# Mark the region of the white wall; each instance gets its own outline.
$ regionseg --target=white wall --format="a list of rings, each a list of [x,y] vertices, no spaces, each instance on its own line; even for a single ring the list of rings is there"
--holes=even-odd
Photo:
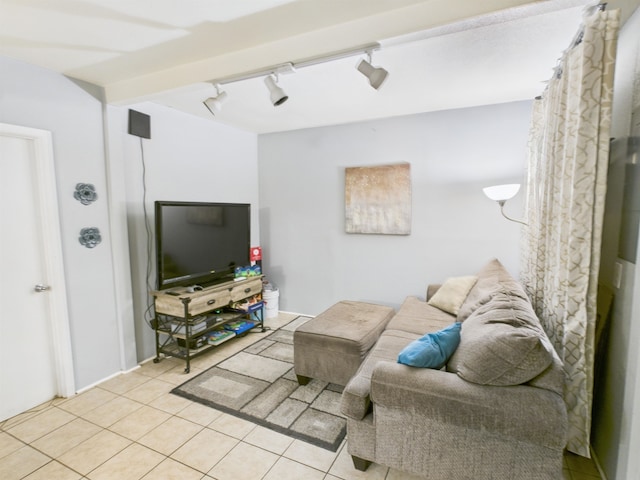
[[[527,138],[531,109],[531,101],[416,115],[369,122],[259,136],[260,210],[264,273],[280,288],[280,309],[311,314],[319,313],[338,300],[347,299],[369,301],[398,306],[408,294],[423,296],[427,283],[443,282],[447,277],[474,273],[493,257],[499,258],[515,277],[519,274],[519,248],[520,226],[501,217],[497,204],[487,199],[481,191],[481,187],[502,183],[524,183]],[[406,236],[346,234],[344,230],[344,167],[389,164],[409,161],[412,175],[412,234]],[[521,217],[522,193],[505,207],[512,216]]]
[[[617,248],[615,243],[613,253],[606,251],[603,260],[609,259],[611,265],[602,264],[600,282],[612,286],[613,263],[618,262],[622,267],[622,282],[616,290],[610,327],[610,334],[603,381],[595,386],[594,397],[601,399],[593,413],[592,443],[595,456],[608,480],[618,480],[637,479],[640,466],[640,458],[637,454],[640,449],[640,434],[637,430],[640,425],[640,340],[640,269],[637,264],[616,258]],[[611,136],[618,139],[631,135],[631,117],[634,110],[640,113],[640,9],[637,9],[621,30],[618,45],[614,89],[614,99]],[[608,188],[624,188],[621,183]],[[640,135],[640,131],[634,131],[633,135]]]
[[[82,389],[155,355],[153,332],[144,322],[146,299],[146,234],[142,217],[141,141],[128,133],[128,108],[103,105],[96,87],[84,84],[84,89],[62,75],[0,56],[0,122],[52,131],[57,180],[76,387]],[[147,166],[147,206],[153,230],[153,201],[157,199],[252,203],[252,241],[259,244],[257,148],[257,135],[232,129],[158,105],[142,104],[132,108],[151,115],[152,140],[142,140]],[[72,197],[77,182],[94,183],[100,199],[90,206],[83,206]],[[97,226],[102,234],[102,243],[94,249],[87,249],[78,242],[78,232],[85,226]],[[151,286],[155,284],[154,252],[152,251]]]
[[[146,292],[155,288],[154,200],[227,202],[250,203],[252,207],[252,242],[259,245],[257,138],[256,134],[244,132],[152,103],[143,103],[130,107],[134,110],[150,115],[151,139],[144,139],[128,134],[128,107],[109,107],[109,119],[110,155],[115,173],[122,172],[128,225],[136,341],[138,362],[155,356],[155,337],[148,323],[150,316],[145,313],[151,299]],[[146,205],[150,236],[146,233],[143,206],[143,151],[146,170]],[[150,262],[151,274],[148,285],[146,275],[148,262]],[[151,242],[149,251],[147,241],[150,237]]]
[[[117,324],[119,320],[115,305],[113,266],[105,169],[102,103],[63,75],[0,56],[0,122],[52,131],[63,251],[76,387],[80,389],[103,379],[121,369],[122,353]],[[99,200],[88,206],[83,206],[72,197],[78,182],[95,184]],[[79,231],[85,227],[98,227],[102,235],[102,243],[93,249],[87,249],[78,242]],[[28,339],[21,339],[24,344],[28,349]]]

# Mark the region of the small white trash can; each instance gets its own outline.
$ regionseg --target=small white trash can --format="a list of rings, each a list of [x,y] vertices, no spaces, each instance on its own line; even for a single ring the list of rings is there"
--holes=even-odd
[[[279,308],[279,293],[278,289],[272,290],[267,290],[265,289],[262,296],[265,303],[266,311],[265,318],[273,318],[278,316]]]

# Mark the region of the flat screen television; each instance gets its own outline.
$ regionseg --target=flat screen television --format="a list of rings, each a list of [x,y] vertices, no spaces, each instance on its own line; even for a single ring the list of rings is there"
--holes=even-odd
[[[250,264],[250,204],[161,201],[155,201],[155,218],[157,273],[157,286],[158,290],[181,286],[199,285],[204,286],[234,279],[235,266],[246,266]]]

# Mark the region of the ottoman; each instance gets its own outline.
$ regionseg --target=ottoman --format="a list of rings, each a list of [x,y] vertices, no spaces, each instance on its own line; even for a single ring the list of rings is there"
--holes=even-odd
[[[294,368],[299,384],[304,385],[314,378],[344,386],[356,372],[368,352],[376,342],[395,312],[391,307],[355,301],[341,301],[299,327],[294,332]]]

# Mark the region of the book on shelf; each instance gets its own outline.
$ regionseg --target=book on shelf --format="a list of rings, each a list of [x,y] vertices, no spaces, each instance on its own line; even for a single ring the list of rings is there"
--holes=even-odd
[[[232,309],[238,312],[246,312],[250,313],[256,311],[264,307],[264,302],[262,299],[261,294],[254,296],[254,297],[230,304]]]
[[[226,330],[233,331],[237,335],[247,331],[256,326],[256,322],[245,320],[239,320],[237,321],[229,322],[225,324],[223,328]]]
[[[246,312],[251,313],[252,313],[257,311],[263,308],[264,304],[263,300],[249,305]]]
[[[235,331],[220,329],[222,330],[215,330],[207,334],[207,340],[208,344],[213,345],[218,345],[228,340],[236,335]]]

